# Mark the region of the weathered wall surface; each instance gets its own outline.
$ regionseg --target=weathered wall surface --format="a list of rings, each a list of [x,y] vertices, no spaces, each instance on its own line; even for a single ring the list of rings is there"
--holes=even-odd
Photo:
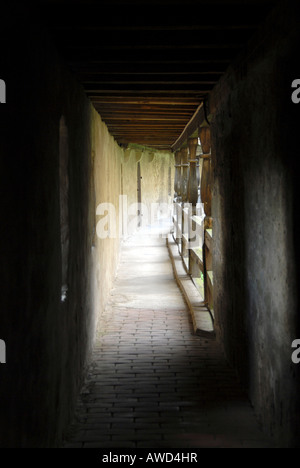
[[[137,164],[140,163],[140,176],[141,202],[143,206],[142,221],[145,225],[150,224],[152,219],[155,223],[158,216],[162,217],[168,212],[167,205],[172,205],[172,198],[174,183],[174,155],[166,151],[153,151],[145,150],[142,152],[136,149],[126,150],[123,160],[122,165],[123,182],[122,183],[123,193],[127,198],[128,206],[135,204],[138,200],[137,193]],[[128,218],[131,228],[128,233],[134,228],[134,223],[132,223],[133,216],[128,215]],[[156,205],[161,204],[162,212],[158,213]]]
[[[22,36],[22,26],[14,23],[13,31],[19,26],[18,34],[24,39],[16,43],[10,36],[10,27],[7,31],[7,54],[1,66],[8,89],[7,103],[1,107],[1,212],[3,221],[0,228],[1,262],[0,333],[7,345],[7,363],[1,367],[0,402],[0,446],[5,447],[36,447],[53,446],[60,440],[65,425],[71,414],[73,403],[80,385],[87,354],[92,344],[92,333],[95,319],[92,305],[93,269],[92,248],[94,221],[94,211],[92,194],[91,127],[94,118],[90,104],[78,84],[66,70],[42,32],[26,30]],[[60,122],[63,115],[67,131],[68,157],[68,200],[69,246],[67,262],[67,299],[61,302],[62,265],[60,210]]]
[[[1,223],[1,275],[0,333],[7,345],[7,364],[1,367],[0,404],[0,445],[4,447],[35,447],[54,446],[60,441],[67,423],[72,414],[73,404],[80,387],[86,362],[93,343],[97,317],[107,299],[118,261],[120,238],[99,240],[96,234],[96,205],[102,201],[111,202],[118,208],[118,198],[120,191],[120,161],[123,155],[83,92],[82,88],[65,68],[48,40],[40,30],[25,31],[23,44],[11,42],[3,68],[9,89],[9,99],[1,110],[1,212],[5,223]],[[61,199],[62,193],[64,198],[64,225],[68,221],[67,237],[64,242],[69,247],[62,252]],[[66,282],[66,300],[61,300],[62,286]],[[62,145],[68,154],[61,164]],[[63,135],[60,123],[64,121]]]
[[[141,195],[142,202],[147,208],[147,212],[149,216],[149,220],[154,219],[155,222],[155,217],[162,217],[168,213],[167,205],[172,206],[172,200],[174,188],[174,157],[172,154],[165,152],[157,152],[152,155],[148,153],[141,158],[141,174],[142,178],[141,189],[142,197]],[[161,211],[157,213],[156,209],[157,208],[151,204],[161,204]]]
[[[264,29],[248,48],[249,54],[230,69],[218,86],[214,95],[215,114],[212,122],[214,177],[213,212],[214,224],[214,300],[219,336],[223,340],[227,356],[237,369],[242,380],[248,388],[258,416],[270,432],[277,436],[283,445],[299,445],[299,369],[291,361],[291,342],[300,335],[298,302],[299,280],[299,223],[297,219],[297,205],[299,198],[299,170],[297,163],[299,150],[298,133],[300,108],[291,103],[291,82],[299,76],[299,12],[285,2],[272,16]]]
[[[111,287],[111,283],[115,275],[118,263],[121,241],[119,233],[119,226],[121,213],[119,205],[119,196],[121,192],[121,164],[123,156],[123,151],[108,132],[98,113],[93,109],[92,153],[93,163],[93,178],[95,202],[95,217],[93,227],[94,231],[93,242],[94,271],[93,278],[95,283],[94,290],[94,308],[96,319],[105,306]],[[111,213],[112,218],[108,217]],[[103,206],[101,210],[98,207]]]

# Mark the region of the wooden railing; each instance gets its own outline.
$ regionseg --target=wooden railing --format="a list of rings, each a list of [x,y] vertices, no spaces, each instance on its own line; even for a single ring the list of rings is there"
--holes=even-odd
[[[175,153],[174,209],[173,214],[174,231],[173,236],[176,243],[186,271],[190,276],[203,298],[203,302],[213,315],[213,263],[212,259],[213,241],[213,220],[211,216],[212,182],[212,176],[210,142],[210,127],[203,127],[199,129],[198,137],[189,138],[186,145]]]

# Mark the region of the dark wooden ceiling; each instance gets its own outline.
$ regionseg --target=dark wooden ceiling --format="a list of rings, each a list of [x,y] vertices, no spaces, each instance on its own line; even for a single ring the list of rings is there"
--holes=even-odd
[[[170,148],[182,132],[202,101],[206,98],[228,66],[237,56],[260,25],[275,2],[271,0],[209,0],[160,0],[120,1],[122,0],[60,2],[48,0],[43,2],[40,13],[54,39],[61,54],[83,85],[87,94],[115,139],[122,145],[133,143],[159,148]]]

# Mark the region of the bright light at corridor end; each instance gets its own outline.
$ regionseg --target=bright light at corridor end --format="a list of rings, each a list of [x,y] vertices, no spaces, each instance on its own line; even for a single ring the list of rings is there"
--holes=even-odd
[[[149,228],[151,233],[167,238],[172,229],[172,215],[174,208],[173,203],[151,203],[150,206],[142,203],[133,203],[128,206],[128,199],[126,195],[119,195],[119,206],[117,207],[112,203],[105,202],[98,205],[96,211],[96,215],[101,217],[96,226],[96,232],[99,239],[108,239],[125,238],[142,228]],[[189,235],[190,241],[188,245],[190,249],[198,245],[204,237],[204,223],[205,215],[203,203],[198,203],[196,206],[195,216],[191,216],[193,211],[193,205],[185,202],[183,211],[186,227],[189,222]],[[198,222],[194,226],[191,219],[196,217]]]

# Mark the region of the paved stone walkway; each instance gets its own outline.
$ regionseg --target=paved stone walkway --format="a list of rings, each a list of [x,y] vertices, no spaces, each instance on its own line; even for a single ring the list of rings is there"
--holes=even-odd
[[[216,342],[198,337],[193,334],[191,320],[179,290],[174,280],[165,240],[144,235],[135,237],[126,242],[110,302],[100,321],[97,342],[85,387],[79,398],[75,421],[68,433],[68,441],[64,447],[133,448],[139,447],[148,448],[271,447],[272,445],[260,431],[250,404],[237,382],[233,371],[226,362],[220,348]]]

